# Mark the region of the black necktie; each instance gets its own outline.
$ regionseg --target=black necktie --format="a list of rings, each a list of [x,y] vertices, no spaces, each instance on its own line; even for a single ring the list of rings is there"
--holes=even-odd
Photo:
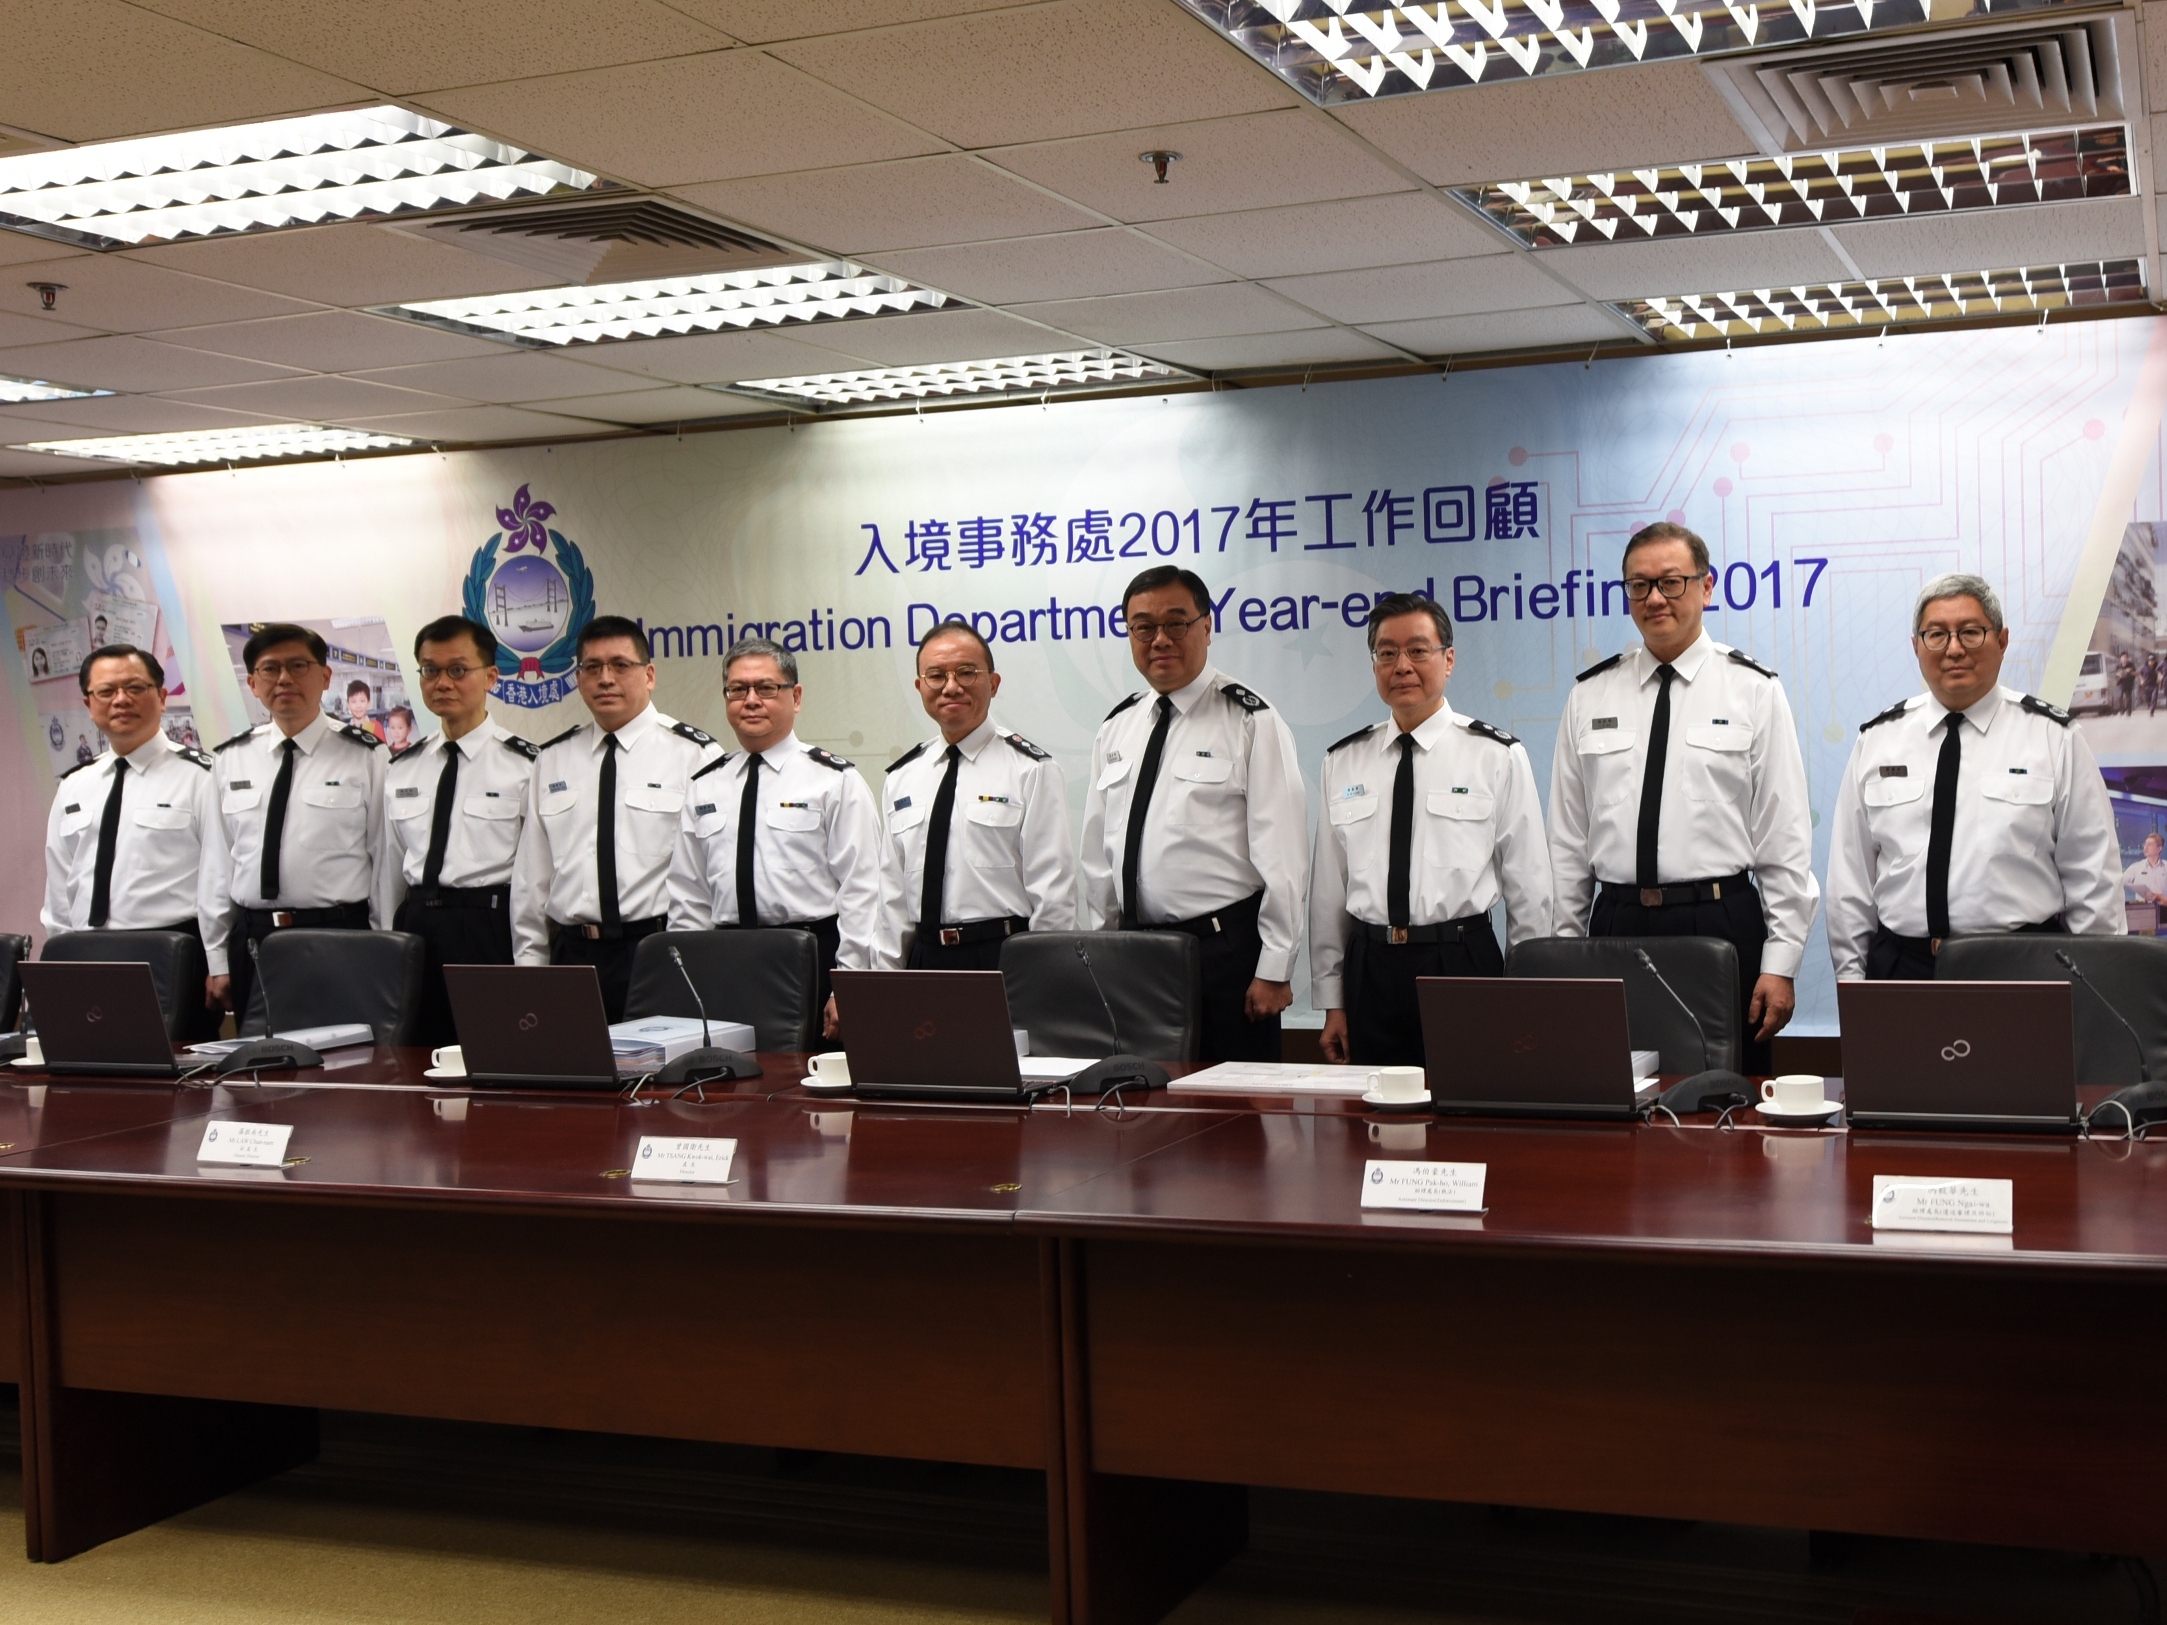
[[[1636,886],[1651,889],[1659,884],[1659,826],[1670,722],[1670,685],[1676,674],[1673,666],[1666,664],[1658,666],[1659,691],[1650,726],[1639,815],[1636,862]]]
[[[759,923],[755,886],[755,863],[759,782],[764,757],[754,752],[748,758],[738,826],[736,860],[738,924],[745,927],[756,927]]]
[[[1948,883],[1956,815],[1961,752],[1960,733],[1962,713],[1952,712],[1946,717],[1944,739],[1937,761],[1926,868],[1926,906],[1929,937],[1938,941],[1950,935]]]
[[[444,765],[437,784],[430,835],[421,883],[424,888],[435,888],[439,883],[445,859],[456,796],[456,786],[461,754],[456,744],[447,740],[443,745]]]
[[[605,927],[615,928],[622,924],[616,866],[617,754],[620,745],[614,732],[604,735],[604,758],[599,777],[597,817],[597,876],[601,921]]]
[[[1157,702],[1157,717],[1148,741],[1129,806],[1122,869],[1122,930],[1139,929],[1139,873],[1142,842],[1148,806],[1159,774],[1164,748],[1174,711],[1170,697],[1161,694]]]
[[[1387,893],[1388,925],[1404,927],[1411,924],[1411,879],[1414,812],[1414,757],[1416,742],[1411,733],[1401,733],[1398,742],[1400,757],[1393,785]]]
[[[290,796],[297,751],[297,743],[289,737],[279,745],[282,761],[272,787],[265,820],[260,875],[261,898],[268,903],[278,899],[280,892],[280,859],[284,821]]]
[[[88,924],[91,929],[104,928],[109,915],[112,871],[122,808],[124,776],[127,770],[127,760],[116,755],[113,766],[111,786],[101,817],[95,859],[92,896]]]
[[[936,937],[942,921],[945,868],[961,756],[957,747],[950,745],[946,752],[947,766],[936,793],[928,822],[924,854],[924,872],[918,923],[920,939],[932,932]]]

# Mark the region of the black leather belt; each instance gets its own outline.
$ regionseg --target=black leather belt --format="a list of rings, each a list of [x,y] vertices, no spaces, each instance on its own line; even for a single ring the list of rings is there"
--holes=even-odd
[[[1469,933],[1479,928],[1488,929],[1488,915],[1475,914],[1451,921],[1417,926],[1398,926],[1380,925],[1365,921],[1355,921],[1368,941],[1390,945],[1433,945],[1463,941]]]
[[[1021,917],[1004,917],[942,926],[929,936],[922,925],[913,928],[920,941],[937,941],[941,946],[956,947],[1003,939],[1028,929],[1028,919]]]
[[[596,924],[551,922],[553,933],[567,933],[591,940],[635,940],[666,930],[667,916],[659,916],[635,921],[625,921],[615,927]]]
[[[746,925],[736,922],[720,923],[714,927],[719,930],[744,930],[795,929],[817,934],[839,927],[839,916],[828,916],[818,920],[778,921],[763,920],[756,925]]]
[[[1217,935],[1228,929],[1255,922],[1260,914],[1263,891],[1247,898],[1191,919],[1175,922],[1145,925],[1142,929],[1179,931],[1201,937]]]
[[[455,908],[501,910],[508,908],[510,887],[506,884],[483,888],[416,887],[409,895],[424,908]]]
[[[1643,888],[1631,884],[1600,882],[1601,896],[1606,900],[1620,904],[1632,904],[1646,908],[1682,906],[1718,900],[1751,887],[1752,882],[1746,872],[1714,879]]]
[[[250,929],[263,930],[291,927],[353,927],[358,914],[361,929],[367,926],[367,903],[359,901],[324,907],[287,910],[241,909],[240,914]]]
[[[1930,956],[1936,956],[1949,938],[1904,937],[1877,926],[1877,936],[1902,945],[1913,952],[1923,951]],[[1967,935],[2033,934],[2068,934],[2064,916],[2058,914],[2043,921],[2024,924],[2009,928],[2007,932],[1963,933]]]

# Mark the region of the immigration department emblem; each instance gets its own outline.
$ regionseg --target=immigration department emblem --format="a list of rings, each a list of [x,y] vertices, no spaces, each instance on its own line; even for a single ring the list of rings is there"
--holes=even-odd
[[[475,553],[463,590],[463,614],[488,625],[499,641],[497,662],[502,678],[496,695],[523,708],[541,708],[573,694],[577,635],[595,615],[594,580],[577,545],[545,523],[557,513],[552,504],[531,498],[529,486],[521,485],[508,508],[496,509],[501,529]]]

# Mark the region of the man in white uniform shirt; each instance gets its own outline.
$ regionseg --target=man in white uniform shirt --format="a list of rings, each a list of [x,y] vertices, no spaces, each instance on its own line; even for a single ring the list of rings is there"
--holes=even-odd
[[[1070,838],[1064,775],[1048,752],[1016,733],[999,729],[989,715],[1001,683],[989,644],[968,625],[947,622],[930,629],[918,646],[916,692],[941,732],[888,767],[883,794],[882,893],[876,961],[885,968],[998,970],[1002,942],[1026,929],[1068,931],[1076,929],[1076,873]]]
[[[1101,928],[1179,930],[1198,936],[1202,952],[1202,1060],[1280,1060],[1280,1013],[1292,1002],[1290,981],[1304,917],[1308,854],[1305,796],[1290,729],[1265,700],[1208,665],[1213,616],[1207,587],[1193,572],[1160,565],[1132,580],[1122,599],[1132,657],[1154,696],[1130,695],[1111,711],[1096,736],[1083,818],[1081,869],[1088,900]]]
[[[1558,934],[1569,936],[1721,936],[1738,950],[1745,1072],[1772,1072],[1771,1040],[1795,1011],[1794,985],[1820,896],[1811,867],[1811,815],[1802,756],[1787,698],[1774,672],[1704,634],[1702,618],[1716,586],[1706,544],[1683,526],[1656,522],[1628,539],[1622,565],[1630,609],[1644,643],[1581,672],[1566,705],[1555,747],[1549,823]]]
[[[1426,1055],[1414,982],[1422,976],[1501,976],[1505,967],[1487,912],[1502,897],[1507,905],[1507,939],[1514,944],[1550,934],[1552,880],[1540,801],[1526,750],[1510,733],[1453,711],[1444,695],[1456,658],[1450,617],[1432,600],[1408,594],[1386,594],[1372,608],[1367,633],[1378,694],[1392,710],[1390,722],[1368,726],[1328,747],[1321,773],[1324,806],[1316,831],[1310,902],[1312,1003],[1327,1015],[1321,1041],[1325,1059],[1338,1065],[1424,1065]]]
[[[112,748],[91,763],[64,774],[49,815],[46,843],[46,886],[41,918],[47,936],[82,929],[180,931],[206,940],[216,926],[203,915],[203,839],[214,832],[218,814],[209,754],[172,743],[161,730],[166,700],[162,666],[151,654],[131,645],[108,645],[92,651],[79,669],[79,683],[90,718]],[[219,1017],[204,988],[185,993],[192,1018],[186,1036],[194,1040],[216,1036]]]
[[[378,916],[424,939],[427,954],[420,1042],[434,1047],[457,1039],[442,975],[444,964],[514,964],[516,938],[536,961],[546,955],[547,939],[540,893],[530,890],[515,900],[511,884],[519,846],[532,838],[533,768],[540,751],[531,741],[505,730],[488,715],[488,696],[498,683],[497,640],[486,624],[448,615],[423,627],[414,644],[424,705],[439,719],[440,732],[393,753],[386,770],[384,861],[379,867]]]
[[[1941,942],[1955,934],[2121,934],[2125,924],[2118,884],[2118,842],[2104,782],[2083,734],[2061,709],[1998,684],[2009,637],[1995,590],[1976,575],[1951,574],[1927,583],[1915,604],[1913,646],[1929,692],[1902,701],[1863,724],[1839,786],[1830,846],[1828,938],[1837,979],[1932,979]]]
[[[2155,831],[2144,838],[2141,859],[2122,872],[2121,883],[2130,895],[2128,900],[2142,904],[2167,905],[2167,859],[2163,859],[2163,848],[2167,848],[2167,841]]]
[[[724,656],[727,717],[741,749],[705,766],[696,776],[683,814],[669,888],[671,923],[676,930],[795,927],[811,933],[819,946],[817,996],[827,1034],[839,1030],[827,974],[832,968],[871,969],[880,898],[879,817],[869,788],[850,761],[799,741],[793,729],[804,699],[794,654],[767,639],[736,643]]]
[[[385,923],[371,914],[378,858],[385,751],[374,734],[328,717],[322,703],[332,679],[328,647],[318,633],[289,623],[258,626],[244,645],[243,662],[251,692],[272,718],[217,746],[213,771],[220,802],[219,840],[205,842],[211,894],[207,911],[217,922],[206,942],[212,987],[250,1031],[261,1023],[251,948],[275,930],[294,927],[366,930]]]
[[[592,718],[542,745],[534,767],[535,834],[520,845],[513,881],[516,917],[526,917],[537,897],[545,920],[539,932],[515,931],[515,955],[520,964],[584,964],[596,967],[608,1021],[622,1021],[638,942],[668,926],[668,876],[691,775],[722,753],[710,734],[662,713],[652,704],[655,674],[649,641],[638,623],[620,616],[597,616],[579,633],[576,670],[579,693]]]

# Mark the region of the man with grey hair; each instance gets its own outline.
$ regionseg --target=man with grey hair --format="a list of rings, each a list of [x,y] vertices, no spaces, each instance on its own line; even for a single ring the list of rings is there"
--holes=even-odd
[[[1914,605],[1912,643],[1928,692],[1900,702],[1864,723],[1838,790],[1828,868],[1828,938],[1837,979],[1932,979],[1941,944],[1952,935],[2024,933],[2119,934],[2123,927],[2116,832],[2104,782],[2083,735],[2060,708],[1998,684],[2009,637],[1998,596],[1977,575],[1949,574],[1927,583]]]
[[[745,639],[724,654],[726,716],[740,747],[692,775],[669,885],[671,926],[679,930],[790,927],[811,932],[819,946],[819,1001],[827,1034],[838,1030],[827,975],[833,967],[871,968],[880,897],[880,820],[870,789],[850,761],[798,740],[794,727],[804,699],[794,654],[768,639]]]

